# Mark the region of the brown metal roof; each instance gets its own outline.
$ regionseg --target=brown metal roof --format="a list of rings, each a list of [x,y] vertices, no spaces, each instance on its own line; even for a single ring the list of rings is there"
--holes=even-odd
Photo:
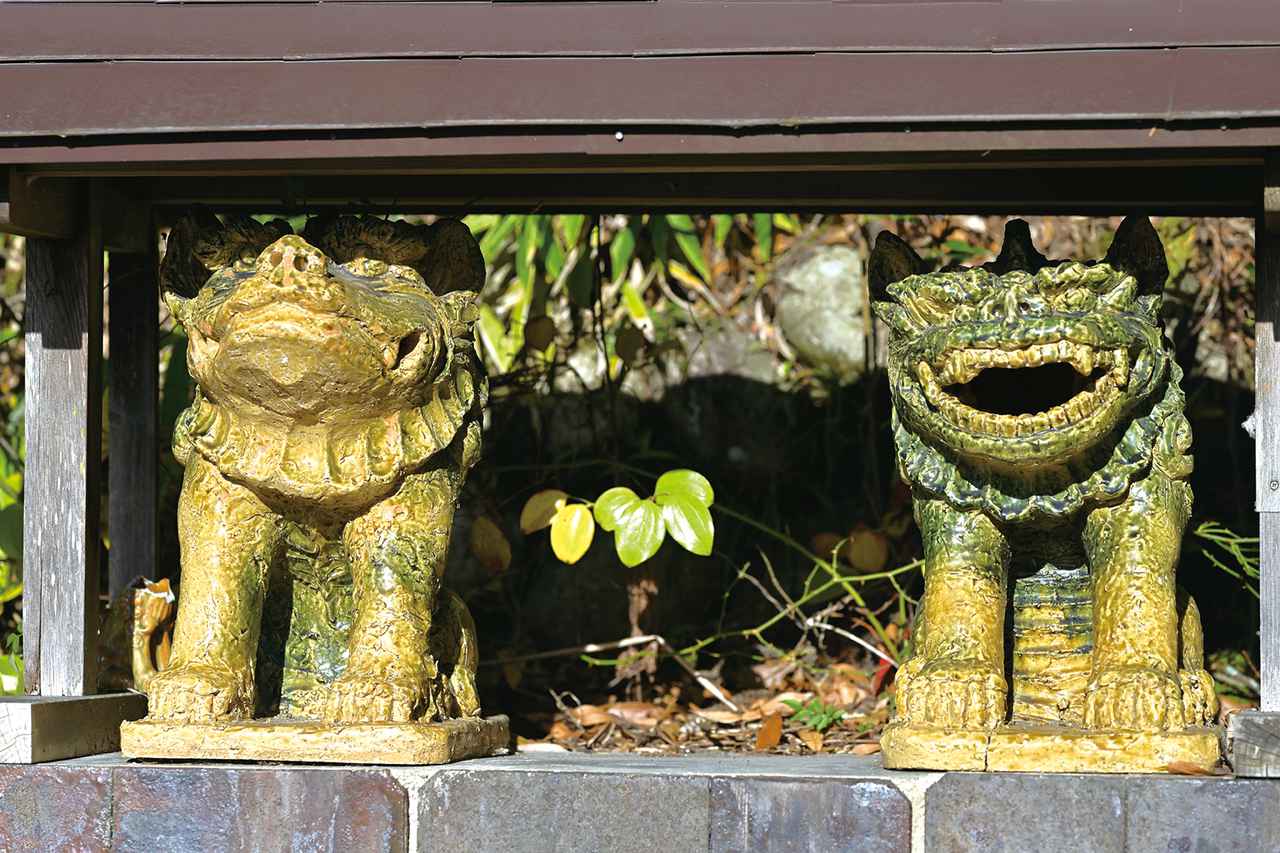
[[[1032,176],[1059,166],[1154,164],[1176,182],[1177,168],[1220,169],[1222,191],[1202,172],[1195,192],[1149,191],[1141,181],[1124,183],[1138,196],[1213,209],[1242,205],[1240,169],[1256,169],[1266,148],[1280,148],[1280,7],[1271,0],[883,0],[614,0],[610,2],[367,2],[11,2],[0,2],[0,161],[33,175],[47,173],[169,176],[502,173],[689,175],[698,172],[928,170],[960,176],[985,167]],[[723,187],[652,192],[653,199],[722,198]],[[883,197],[841,190],[814,203]],[[1052,203],[1036,182],[1023,197]],[[1064,190],[1062,209],[1089,202]],[[217,198],[212,184],[191,193]],[[421,186],[415,199],[441,199]],[[157,200],[174,185],[155,183]]]

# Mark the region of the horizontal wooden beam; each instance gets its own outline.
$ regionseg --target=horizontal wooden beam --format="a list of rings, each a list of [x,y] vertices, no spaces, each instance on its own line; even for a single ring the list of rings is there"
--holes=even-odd
[[[745,129],[769,128],[808,132],[841,126],[912,128],[941,123],[1001,125],[1011,122],[1091,123],[1138,122],[1157,128],[1177,122],[1280,121],[1280,89],[1270,83],[1280,63],[1280,46],[1220,48],[950,53],[818,53],[647,58],[578,56],[522,58],[402,59],[393,61],[43,62],[0,64],[0,89],[6,96],[0,138],[56,141],[105,135],[260,132],[310,133],[422,129],[467,131],[497,129],[512,132],[511,153],[521,151],[521,136],[552,128],[599,128],[627,133],[649,127]]]
[[[0,205],[0,232],[54,239],[70,239],[75,233],[81,212],[81,195],[84,182],[66,178],[52,177],[34,178],[20,169],[10,169],[8,173],[6,201]]]
[[[651,0],[644,2],[352,2],[195,3],[47,2],[37,4],[7,3],[5,28],[0,29],[0,54],[9,60],[176,59],[387,59],[489,55],[654,55],[852,51],[989,51],[1205,47],[1280,43],[1280,22],[1268,0],[1125,0],[961,2],[798,2],[794,0],[753,0],[745,11],[733,11],[722,2]]]
[[[326,206],[393,212],[640,211],[658,209],[718,210],[789,209],[878,212],[982,212],[1110,215],[1131,212],[1219,215],[1251,214],[1255,210],[1261,168],[1243,165],[1170,167],[951,169],[912,171],[811,171],[671,173],[656,172],[459,175],[344,175],[180,176],[124,179],[114,182],[123,192],[167,208],[201,203],[224,209],[306,212]]]
[[[33,174],[30,170],[15,168],[8,170],[7,199],[0,203],[0,232],[50,239],[72,239],[82,224],[84,182],[70,177]],[[148,248],[143,239],[149,224],[149,210],[146,204],[125,195],[118,187],[102,184],[100,203],[104,212],[103,231],[104,246],[112,250],[130,252],[147,252]]]

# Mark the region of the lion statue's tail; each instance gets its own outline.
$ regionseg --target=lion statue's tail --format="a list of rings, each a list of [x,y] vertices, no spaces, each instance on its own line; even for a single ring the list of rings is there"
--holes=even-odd
[[[480,715],[480,705],[475,680],[478,663],[478,651],[475,625],[467,606],[457,594],[447,588],[441,590],[431,644],[437,665],[436,682],[433,686],[438,711],[443,718],[474,717]]]

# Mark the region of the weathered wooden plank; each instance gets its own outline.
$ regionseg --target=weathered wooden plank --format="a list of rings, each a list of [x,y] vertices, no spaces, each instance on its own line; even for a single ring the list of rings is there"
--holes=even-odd
[[[158,538],[158,359],[157,340],[159,299],[156,260],[152,254],[111,252],[109,256],[107,293],[109,326],[109,403],[108,492],[110,547],[108,565],[109,595],[113,601],[137,575],[156,579]],[[147,228],[151,244],[155,243],[154,234]]]
[[[99,473],[101,458],[101,332],[103,275],[100,206],[90,190],[86,196],[78,235],[70,240],[30,239],[26,251],[26,438],[27,450],[24,517],[24,661],[27,691],[46,696],[72,696],[92,693],[95,684],[99,547]]]
[[[1236,775],[1252,777],[1280,777],[1280,713],[1248,710],[1231,715],[1228,730],[1228,741],[1230,748],[1230,760]]]
[[[1094,48],[1215,46],[1280,42],[1280,24],[1266,0],[1126,0],[1081,0],[1047,3],[1041,0],[899,2],[800,2],[796,0],[752,0],[737,11],[721,0],[654,0],[650,2],[388,2],[384,0],[297,2],[143,4],[112,2],[51,3],[43,0],[37,5],[8,3],[6,28],[0,31],[0,53],[11,61],[112,59],[325,58],[388,59],[435,56],[596,54],[653,55],[802,51],[1051,50]],[[137,26],[139,13],[146,16],[147,26]],[[361,26],[349,26],[354,15]]]
[[[1280,325],[1276,324],[1280,316],[1280,159],[1271,154],[1266,164],[1261,217],[1256,224],[1256,412],[1255,416],[1256,452],[1256,504],[1260,513],[1261,703],[1264,711],[1280,711]]]
[[[77,184],[74,180],[44,177],[36,178],[18,168],[9,169],[7,184],[7,199],[0,214],[0,231],[33,237],[68,238],[73,236],[78,214]]]
[[[1138,121],[1157,126],[1186,121],[1275,120],[1280,117],[1280,91],[1268,83],[1280,60],[1280,47],[1258,47],[972,53],[835,53],[756,56],[407,59],[387,62],[350,61],[90,62],[0,64],[0,90],[7,95],[0,137],[16,138],[213,132],[382,131],[494,128],[602,127],[629,132],[645,127],[829,129],[833,126],[930,123],[1089,122]],[[984,80],[983,87],[954,87],[939,99],[938,80]],[[840,81],[832,86],[814,86],[813,80]]]

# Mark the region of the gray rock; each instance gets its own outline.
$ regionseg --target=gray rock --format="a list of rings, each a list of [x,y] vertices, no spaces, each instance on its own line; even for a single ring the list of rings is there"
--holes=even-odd
[[[852,248],[845,246],[805,247],[794,249],[780,260],[775,274],[783,288],[777,307],[777,320],[786,339],[802,360],[815,367],[828,371],[842,382],[852,382],[863,374],[866,364],[866,328],[864,320],[865,283],[862,260]]]
[[[1076,774],[1004,774],[948,773],[927,791],[925,814],[925,849],[932,851],[1019,851],[1042,850],[1114,851],[1118,853],[1162,853],[1166,851],[1256,853],[1280,850],[1280,783],[1267,780],[1165,776],[1107,776]]]

